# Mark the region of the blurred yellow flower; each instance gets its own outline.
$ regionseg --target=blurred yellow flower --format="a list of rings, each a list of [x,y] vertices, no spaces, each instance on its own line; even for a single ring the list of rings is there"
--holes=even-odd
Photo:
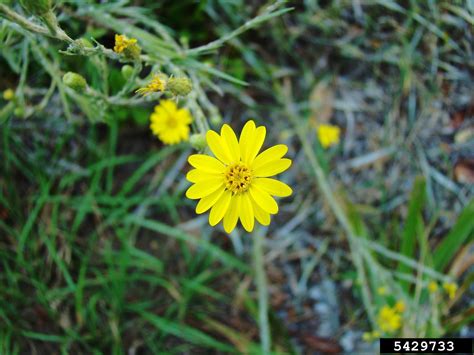
[[[388,291],[387,287],[383,286],[379,287],[377,289],[377,294],[380,295],[385,295],[389,292]]]
[[[154,92],[164,91],[166,87],[166,79],[164,75],[162,74],[154,74],[152,80],[144,87],[140,88],[135,92],[137,93],[145,96]]]
[[[125,35],[121,35],[115,34],[115,42],[114,51],[119,54],[123,54],[126,57],[133,59],[138,59],[140,54],[141,50],[137,43],[137,39],[133,38],[129,38]]]
[[[210,209],[209,224],[215,227],[222,219],[225,232],[230,233],[235,228],[239,218],[246,231],[251,232],[254,227],[255,219],[263,225],[270,225],[270,215],[278,213],[278,205],[272,196],[285,197],[292,194],[292,189],[287,185],[275,179],[268,178],[286,170],[291,166],[291,160],[283,157],[288,150],[287,146],[282,144],[271,147],[258,154],[263,144],[266,134],[266,130],[264,126],[257,127],[251,119],[245,125],[238,140],[231,126],[224,124],[219,135],[216,131],[209,130],[206,135],[207,143],[215,157],[202,154],[191,155],[188,160],[195,169],[191,170],[186,177],[193,184],[186,192],[186,196],[191,199],[200,199],[196,207],[196,213],[201,214]]]
[[[458,288],[457,284],[452,282],[450,283],[445,283],[443,284],[443,288],[447,293],[450,299],[452,299],[454,298]]]
[[[389,333],[393,332],[397,330],[401,327],[401,318],[400,314],[395,310],[397,309],[392,308],[385,304],[380,310],[378,316],[378,325],[382,331]]]
[[[327,148],[340,142],[340,128],[337,126],[330,125],[326,124],[322,124],[317,127],[317,135],[321,145],[323,148]]]
[[[6,89],[3,93],[3,99],[9,101],[13,99],[15,95],[15,92],[11,89]]]
[[[155,107],[155,109],[150,118],[151,122],[150,127],[153,133],[165,144],[175,144],[189,139],[190,128],[189,126],[192,121],[191,113],[186,109],[182,108],[178,108],[175,102],[170,100],[162,100],[159,105]]]
[[[436,293],[438,289],[438,284],[434,281],[430,281],[427,287],[429,292],[432,293]]]
[[[394,307],[394,308],[397,312],[402,313],[404,312],[406,307],[404,302],[402,300],[398,300],[400,301],[397,301]]]
[[[362,339],[367,342],[370,342],[376,339],[380,338],[381,335],[379,331],[374,331],[370,332],[364,332],[362,336]]]
[[[124,35],[120,35],[116,34],[115,37],[115,42],[114,51],[119,54],[123,52],[129,46],[137,44],[137,39],[133,38],[128,39],[128,37]]]
[[[364,332],[362,336],[362,339],[367,342],[371,341],[372,339],[372,333],[370,332]]]

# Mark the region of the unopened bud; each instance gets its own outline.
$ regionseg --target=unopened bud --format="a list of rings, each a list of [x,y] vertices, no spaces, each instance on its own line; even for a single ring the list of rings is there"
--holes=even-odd
[[[25,113],[25,111],[23,107],[16,107],[13,112],[15,116],[20,118],[24,117]]]
[[[191,146],[195,149],[200,151],[205,149],[207,145],[205,136],[202,134],[194,134],[190,136],[189,141]]]
[[[63,83],[67,86],[76,91],[81,92],[85,90],[87,86],[87,83],[85,79],[80,75],[76,73],[72,72],[67,72],[63,77]]]
[[[132,76],[134,72],[134,68],[132,66],[128,65],[124,65],[121,69],[122,76],[123,76],[125,80],[129,80]]]
[[[142,50],[138,44],[135,44],[124,49],[123,54],[125,57],[126,58],[135,60],[140,59],[140,55],[142,51]]]
[[[15,92],[12,89],[8,89],[3,92],[3,99],[7,101],[9,101],[13,100],[15,96]]]
[[[221,116],[219,114],[215,114],[210,117],[210,121],[213,126],[217,126],[221,125],[222,121],[223,121]]]
[[[176,78],[172,77],[168,80],[166,88],[173,94],[177,96],[184,96],[188,95],[191,91],[192,89],[192,85],[191,81],[187,78],[186,77],[182,77]]]

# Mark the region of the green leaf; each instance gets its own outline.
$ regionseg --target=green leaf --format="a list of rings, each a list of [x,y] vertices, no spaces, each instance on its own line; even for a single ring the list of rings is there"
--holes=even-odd
[[[464,209],[461,213],[457,221],[448,234],[438,245],[433,254],[434,267],[439,271],[443,271],[450,263],[455,255],[465,243],[471,242],[474,238],[474,198]]]
[[[422,211],[426,200],[426,183],[424,177],[416,177],[411,194],[407,218],[405,222],[405,226],[403,231],[400,252],[403,255],[411,259],[415,259],[415,249],[417,237],[419,234],[423,232],[424,227],[422,215]],[[411,273],[410,269],[406,264],[400,263],[397,271],[401,273]],[[402,281],[401,285],[407,292],[409,285],[408,281]]]
[[[155,327],[163,332],[167,333],[190,342],[197,345],[205,346],[223,351],[232,352],[236,351],[232,347],[221,342],[198,330],[187,325],[178,323],[171,320],[160,317],[150,313],[141,311],[140,316],[149,322]]]

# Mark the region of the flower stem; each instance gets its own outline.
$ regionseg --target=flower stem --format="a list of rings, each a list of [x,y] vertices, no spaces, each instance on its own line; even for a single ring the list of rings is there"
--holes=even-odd
[[[268,311],[268,291],[264,267],[263,250],[263,242],[264,236],[257,230],[253,234],[253,252],[255,272],[255,278],[258,294],[259,318],[260,340],[263,354],[270,354],[271,340],[269,328]]]

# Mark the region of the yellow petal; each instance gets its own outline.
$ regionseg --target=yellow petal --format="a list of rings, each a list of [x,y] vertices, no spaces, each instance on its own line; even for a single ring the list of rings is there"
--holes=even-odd
[[[222,220],[228,209],[232,194],[228,191],[225,191],[221,197],[219,199],[214,205],[211,210],[209,217],[209,225],[214,226]]]
[[[237,223],[239,215],[239,211],[241,203],[241,195],[240,194],[232,196],[230,204],[227,212],[224,218],[224,223],[223,221],[224,229],[227,233],[231,233],[235,227]]]
[[[199,199],[211,194],[212,193],[222,187],[224,182],[222,178],[216,178],[218,179],[207,180],[196,183],[191,186],[186,192],[186,196],[190,199]]]
[[[281,158],[287,153],[288,149],[287,145],[281,144],[280,145],[276,145],[267,149],[257,156],[254,161],[252,165],[252,169],[257,169],[262,166],[272,161],[273,161],[277,160]]]
[[[260,207],[258,205],[253,199],[254,198],[251,198],[255,217],[259,223],[265,226],[269,225],[271,220],[270,218],[270,214],[266,212]]]
[[[243,193],[242,196],[240,211],[239,216],[242,224],[244,228],[247,232],[251,232],[253,230],[254,226],[254,213],[252,203],[250,199],[250,197],[248,193]]]
[[[292,193],[292,189],[286,184],[277,180],[268,178],[257,178],[251,183],[255,184],[262,189],[267,192],[271,195],[275,196],[282,197],[290,196]]]
[[[277,160],[268,162],[268,163],[261,166],[253,169],[254,175],[257,177],[267,177],[271,176],[276,175],[288,169],[291,165],[291,160],[286,158],[285,158]]]
[[[247,153],[247,162],[250,166],[252,164],[254,160],[261,148],[265,139],[266,133],[266,128],[263,126],[261,126],[256,129],[253,142],[249,149]]]
[[[241,132],[239,139],[239,143],[241,155],[241,159],[246,163],[247,163],[248,155],[249,150],[250,152],[250,148],[254,141],[254,139],[256,128],[254,121],[250,120],[244,126]]]
[[[271,214],[276,214],[278,211],[278,206],[275,200],[266,192],[254,184],[251,184],[249,191],[254,201],[265,211]]]
[[[194,167],[200,170],[213,173],[220,173],[225,170],[225,166],[218,160],[216,158],[201,154],[195,154],[188,157],[188,162]]]
[[[260,150],[263,144],[265,138],[266,132],[265,127],[261,126],[256,128],[255,124],[252,120],[247,122],[242,131],[240,138],[239,143],[241,150],[242,161],[247,164],[250,165],[253,161]]]
[[[234,132],[230,126],[226,124],[224,124],[221,129],[221,136],[226,144],[230,154],[233,161],[234,162],[238,162],[240,159],[240,149],[239,144],[237,140],[237,138]]]
[[[220,135],[213,131],[209,130],[206,135],[206,141],[212,152],[220,161],[226,164],[232,164],[232,158],[227,147],[227,145],[222,139]]]
[[[186,178],[190,182],[194,183],[206,180],[214,179],[219,177],[223,175],[220,174],[216,174],[208,173],[198,169],[192,169],[187,173]]]
[[[197,214],[201,214],[205,212],[215,204],[224,192],[225,190],[223,189],[219,189],[214,192],[202,198],[199,202],[196,207],[196,212]]]

